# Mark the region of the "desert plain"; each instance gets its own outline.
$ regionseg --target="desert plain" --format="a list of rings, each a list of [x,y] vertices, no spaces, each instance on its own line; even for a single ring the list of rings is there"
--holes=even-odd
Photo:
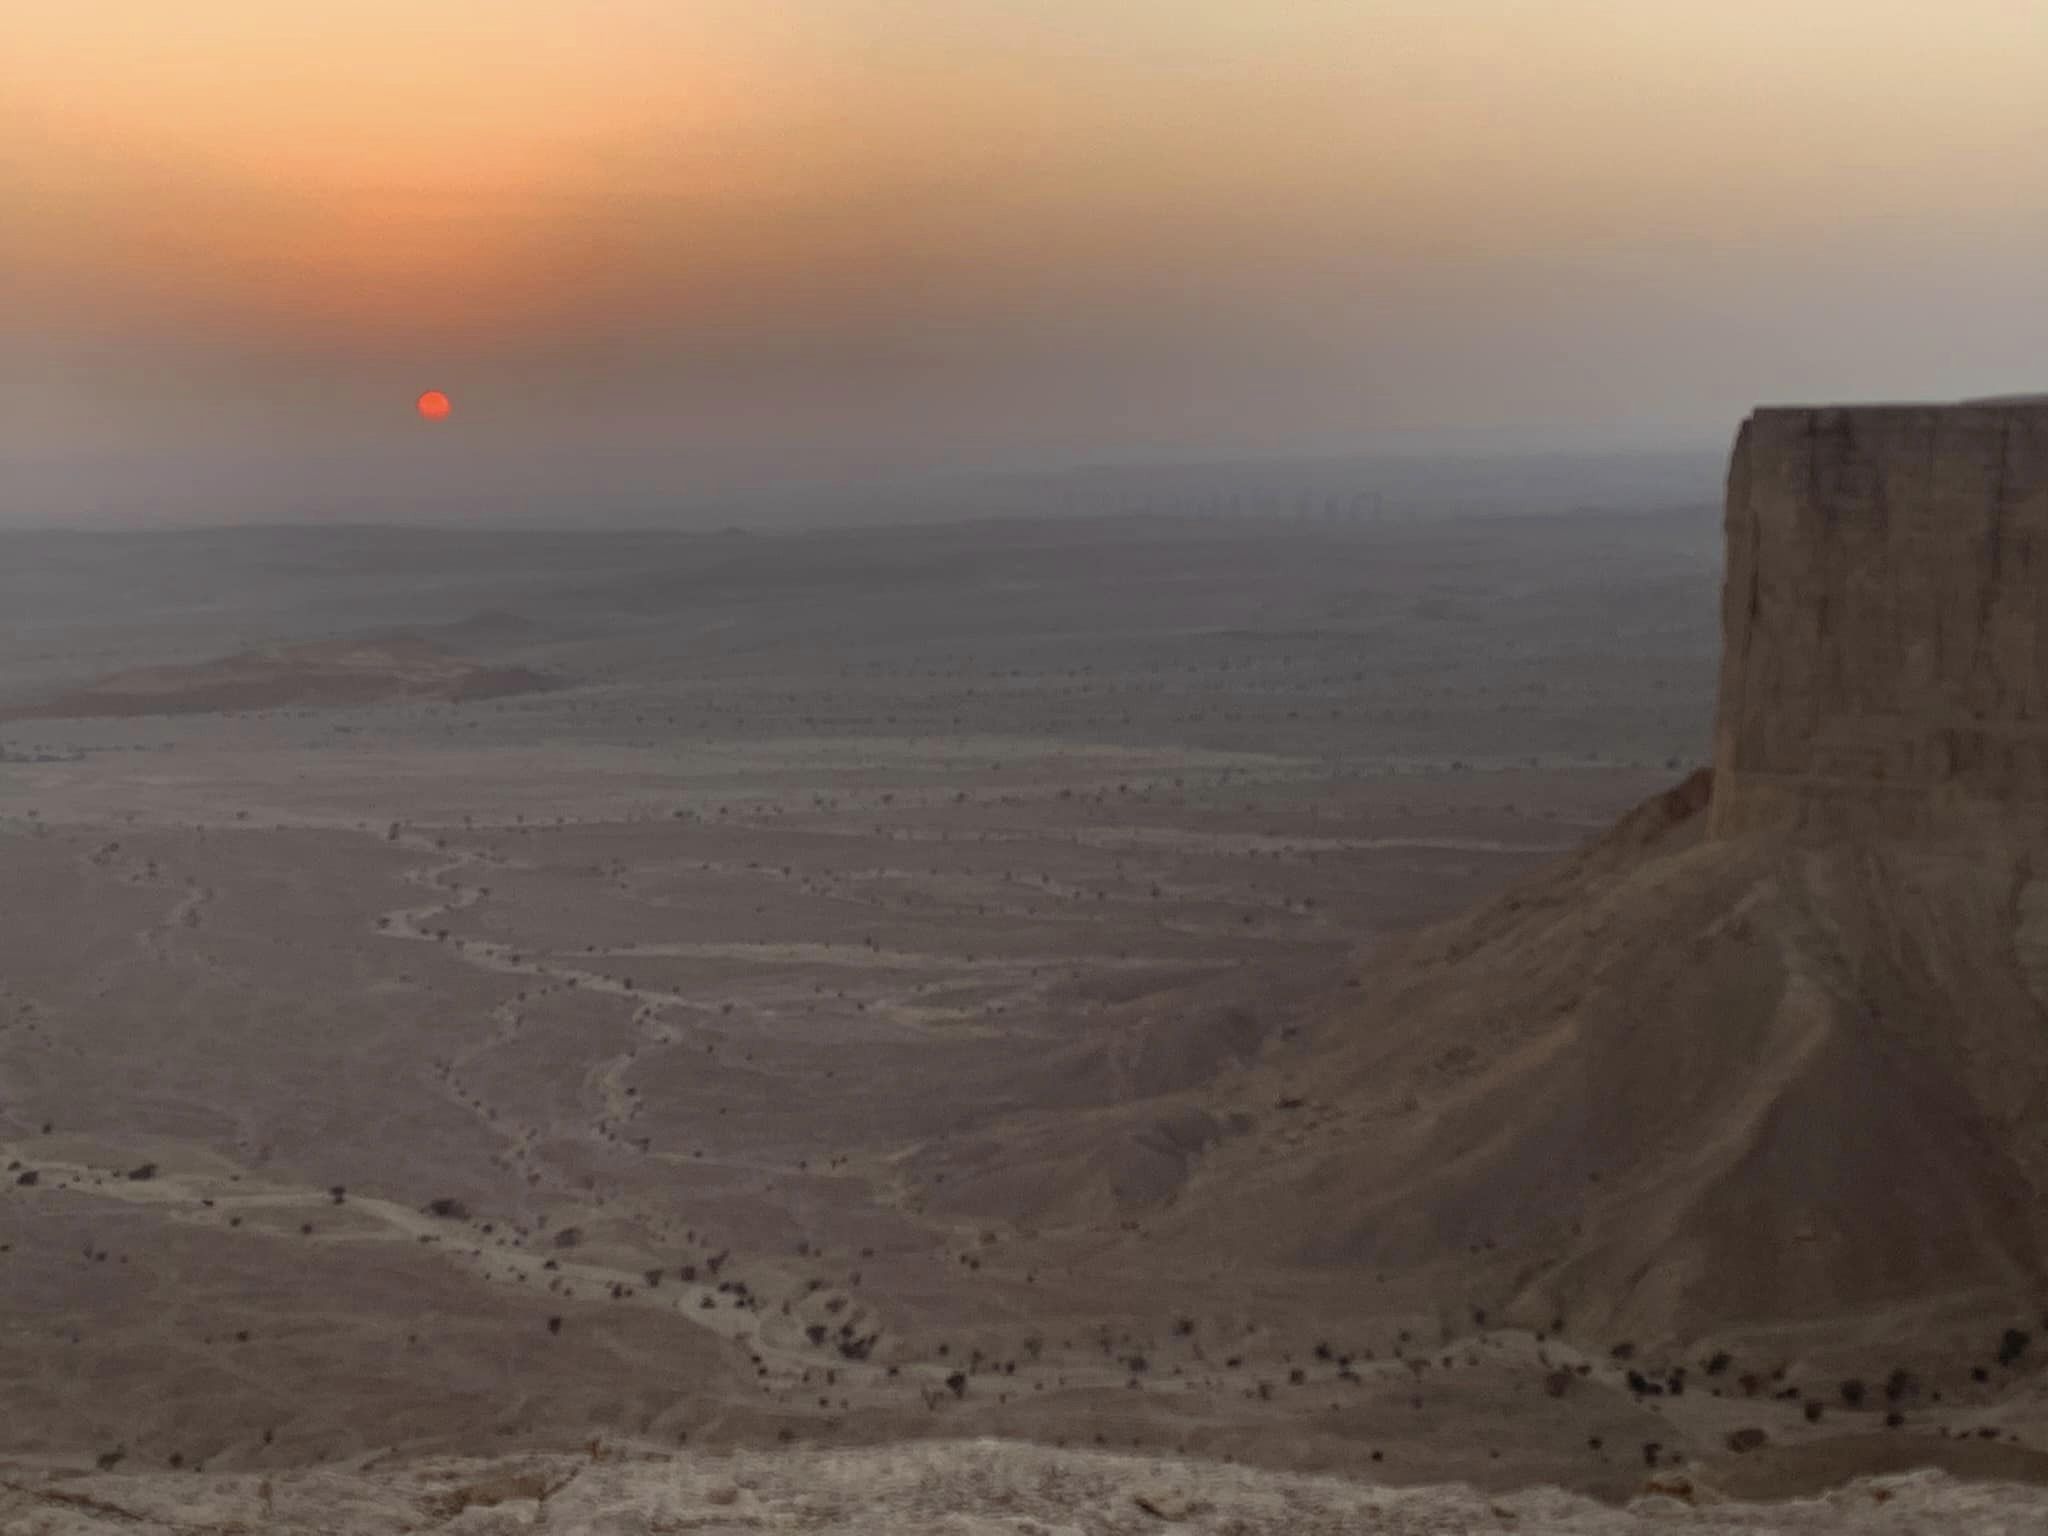
[[[1384,984],[1374,956],[1534,880],[1707,761],[1719,654],[1720,508],[1705,504],[1414,517],[1121,516],[776,534],[309,529],[0,533],[0,1449],[9,1530],[173,1517],[184,1485],[220,1528],[261,1528],[272,1506],[382,1469],[422,1481],[361,1528],[538,1518],[559,1484],[663,1465],[716,1491],[688,1528],[766,1525],[763,1476],[828,1489],[860,1462],[939,1522],[937,1487],[1067,1479],[1112,1529],[1201,1528],[1313,1509],[1333,1529],[1607,1529],[1599,1502],[1715,1496],[1802,1497],[1858,1477],[1913,1473],[1890,1506],[1935,1521],[1951,1493],[2018,1530],[2044,1506],[1947,1481],[2028,1482],[2048,1472],[2048,1402],[1999,1347],[2027,1317],[1942,1315],[1925,1332],[1974,1354],[1899,1365],[1778,1323],[1737,1339],[1639,1337],[1592,1302],[1550,1319],[1513,1306],[1484,1217],[1379,1242],[1359,1236],[1343,1179],[1291,1183],[1286,1220],[1242,1219],[1259,1175],[1364,1115],[1317,1066],[1316,1042]],[[1073,1511],[1018,1495],[962,1522],[899,1529],[1051,1529]],[[1382,1504],[1369,1524],[1357,1489],[1460,1485],[1467,1505]],[[460,1474],[475,1500],[434,1492],[431,1466],[543,1468]]]

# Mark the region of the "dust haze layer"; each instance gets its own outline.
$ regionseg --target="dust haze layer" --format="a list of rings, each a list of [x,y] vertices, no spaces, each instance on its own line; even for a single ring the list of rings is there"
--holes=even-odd
[[[2048,196],[2022,167],[2048,131],[2038,72],[2048,33],[2037,6],[1985,0],[1930,7],[1726,0],[1635,14],[1606,0],[1440,8],[1376,0],[1107,5],[807,0],[801,18],[722,0],[684,6],[625,0],[570,11],[538,0],[305,0],[287,17],[254,0],[195,0],[178,10],[111,0],[112,11],[29,4],[0,65],[0,518],[267,521],[357,497],[358,515],[464,520],[532,510],[537,473],[556,518],[655,516],[660,506],[744,490],[1093,463],[1399,452],[1711,448],[1749,400],[2026,389],[2048,342]],[[450,392],[454,416],[425,428],[411,404],[428,387]]]

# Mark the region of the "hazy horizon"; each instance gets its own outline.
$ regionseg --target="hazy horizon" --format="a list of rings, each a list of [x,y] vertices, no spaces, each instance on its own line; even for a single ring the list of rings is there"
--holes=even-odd
[[[1057,517],[1182,516],[1302,517],[1360,519],[1701,508],[1719,501],[1726,445],[1693,449],[1641,449],[1610,454],[1553,451],[1104,462],[1037,468],[955,471],[717,489],[695,487],[652,464],[607,464],[601,472],[563,455],[408,476],[357,476],[345,462],[296,456],[282,465],[198,466],[166,483],[158,465],[97,461],[84,483],[96,499],[84,500],[75,466],[14,471],[0,516],[0,530],[408,527],[703,532],[734,528],[781,532]],[[125,476],[148,490],[126,495],[104,489]]]
[[[714,499],[1080,468],[1341,457],[1715,451],[1756,401],[1958,397],[2040,389],[2048,341],[2048,183],[2015,173],[2048,138],[2048,9],[2016,3],[1630,6],[1609,0],[1244,4],[823,0],[774,12],[738,1],[264,6],[249,0],[66,5],[29,0],[1,57],[0,521],[277,521],[349,505],[394,518],[489,517],[543,499],[558,522],[640,520]],[[416,420],[412,399],[431,387],[455,400],[447,422]]]

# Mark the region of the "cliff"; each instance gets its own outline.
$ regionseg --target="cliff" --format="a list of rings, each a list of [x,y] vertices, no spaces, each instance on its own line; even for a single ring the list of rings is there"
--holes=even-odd
[[[1987,1324],[2031,1330],[2048,1312],[2048,717],[2048,400],[1963,405],[1759,410],[1742,428],[1730,465],[1723,667],[1713,767],[1644,805],[1599,839],[1473,912],[1362,955],[1354,985],[1286,1051],[1207,1106],[1217,1122],[1254,1126],[1209,1152],[1182,1207],[1159,1220],[1197,1256],[1232,1244],[1370,1276],[1376,1298],[1463,1296],[1491,1315],[1598,1340],[1717,1341],[1740,1356],[1798,1357],[1806,1373],[1913,1370],[1953,1401],[1992,1401]]]
[[[1960,405],[1761,409],[1743,424],[1728,479],[1724,649],[1714,753],[1716,780],[1711,825],[1717,836],[1769,827],[1829,831],[1920,825],[1943,814],[1989,803],[2048,801],[2048,398]]]

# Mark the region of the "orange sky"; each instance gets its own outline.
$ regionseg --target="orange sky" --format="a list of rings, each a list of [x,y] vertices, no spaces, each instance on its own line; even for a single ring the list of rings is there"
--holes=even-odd
[[[11,0],[0,74],[0,338],[9,344],[0,453],[114,453],[158,440],[374,438],[384,397],[442,383],[513,433],[716,429],[727,475],[837,471],[854,441],[867,459],[916,467],[934,424],[990,463],[1197,446],[1286,453],[1415,440],[1714,436],[1749,398],[2039,387],[2048,310],[2048,7],[2033,0],[1032,0],[489,0],[178,0]]]

